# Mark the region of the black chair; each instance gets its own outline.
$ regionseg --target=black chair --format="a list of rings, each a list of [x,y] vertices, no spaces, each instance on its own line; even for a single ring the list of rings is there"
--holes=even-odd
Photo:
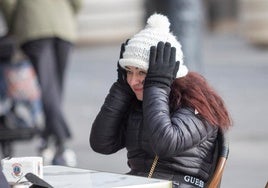
[[[0,36],[0,63],[10,63],[13,55],[14,55],[15,49],[15,39],[12,37],[8,35],[3,35],[5,36]]]
[[[0,151],[1,151],[2,150],[2,154],[3,158],[8,157],[12,157],[13,155],[13,143],[16,141],[24,141],[33,139],[34,136],[39,135],[40,130],[35,127],[25,127],[17,128],[15,124],[18,122],[13,121],[12,123],[15,123],[10,126],[7,125],[6,117],[5,115],[0,115]],[[13,116],[14,121],[15,120],[17,116]],[[0,153],[0,157],[1,156],[1,152]],[[23,121],[19,122],[22,123],[22,122]]]
[[[219,130],[218,133],[217,139],[216,154],[216,159],[215,164],[214,171],[209,180],[207,186],[209,188],[220,188],[222,178],[226,163],[228,158],[229,152],[229,143],[228,132],[224,132],[221,130]]]

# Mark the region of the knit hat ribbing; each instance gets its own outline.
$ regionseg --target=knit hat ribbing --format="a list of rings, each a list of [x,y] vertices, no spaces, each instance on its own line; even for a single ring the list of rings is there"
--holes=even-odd
[[[163,15],[159,14],[154,14],[147,19],[147,24],[143,30],[136,34],[130,39],[125,47],[125,50],[123,54],[123,58],[119,60],[119,64],[124,68],[127,66],[132,66],[137,67],[143,69],[147,71],[149,66],[150,46],[156,46],[158,42],[162,41],[165,42],[169,42],[172,46],[176,48],[176,61],[180,61],[180,66],[176,78],[185,76],[188,72],[187,67],[183,63],[183,53],[181,49],[181,45],[170,31],[169,29],[170,23],[167,17]]]

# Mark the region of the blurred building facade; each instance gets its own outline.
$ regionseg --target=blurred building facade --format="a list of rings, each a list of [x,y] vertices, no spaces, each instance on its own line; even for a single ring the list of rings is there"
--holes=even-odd
[[[143,6],[143,0],[84,0],[84,6],[78,17],[78,22],[79,36],[78,43],[83,45],[88,43],[93,44],[117,42],[124,40],[138,31],[143,25],[143,13],[144,15]]]
[[[144,5],[144,0],[84,0],[84,6],[78,17],[78,28],[79,34],[78,43],[83,45],[94,44],[102,44],[114,42],[120,42],[131,36],[141,29],[144,25],[144,18],[145,14]],[[224,0],[226,1],[218,0],[203,0],[206,10],[206,24],[208,30],[218,32],[232,30],[236,30],[240,35],[244,37],[252,43],[258,45],[268,45],[268,0]],[[0,35],[6,32],[4,24],[0,13]]]
[[[256,45],[268,47],[268,1],[266,0],[240,0],[238,10],[239,14],[238,18],[239,28],[241,35],[245,37],[252,43]]]
[[[85,0],[85,5],[78,19],[80,35],[79,40],[81,44],[86,43],[96,44],[97,43],[120,42],[125,39],[134,34],[144,26],[144,18],[145,14],[144,5],[144,0]],[[218,0],[203,0],[206,10],[206,26],[208,31],[223,32],[233,30],[254,44],[261,45],[268,45],[268,0],[224,0],[226,1]]]

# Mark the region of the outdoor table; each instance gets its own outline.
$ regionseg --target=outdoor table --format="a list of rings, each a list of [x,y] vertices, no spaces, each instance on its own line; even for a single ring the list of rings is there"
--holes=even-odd
[[[62,166],[58,166],[52,165],[54,166],[44,166],[43,171],[44,171],[44,175],[43,179],[55,188],[171,188],[172,186],[171,181],[136,176],[106,172],[91,170]]]

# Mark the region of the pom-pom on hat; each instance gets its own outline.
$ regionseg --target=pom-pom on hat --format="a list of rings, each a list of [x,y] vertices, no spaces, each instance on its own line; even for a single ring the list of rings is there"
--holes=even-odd
[[[176,61],[180,61],[180,65],[179,70],[177,73],[177,78],[185,76],[188,72],[187,67],[183,63],[183,53],[181,49],[181,44],[177,40],[175,36],[171,33],[169,27],[170,23],[167,17],[163,15],[159,14],[153,14],[147,19],[147,24],[143,30],[136,34],[130,39],[125,47],[125,52],[124,50],[123,57],[119,61],[120,66],[124,68],[127,66],[132,66],[140,68],[147,71],[149,66],[150,48],[151,46],[155,46],[161,41],[166,42],[170,42],[171,46],[176,48]]]

